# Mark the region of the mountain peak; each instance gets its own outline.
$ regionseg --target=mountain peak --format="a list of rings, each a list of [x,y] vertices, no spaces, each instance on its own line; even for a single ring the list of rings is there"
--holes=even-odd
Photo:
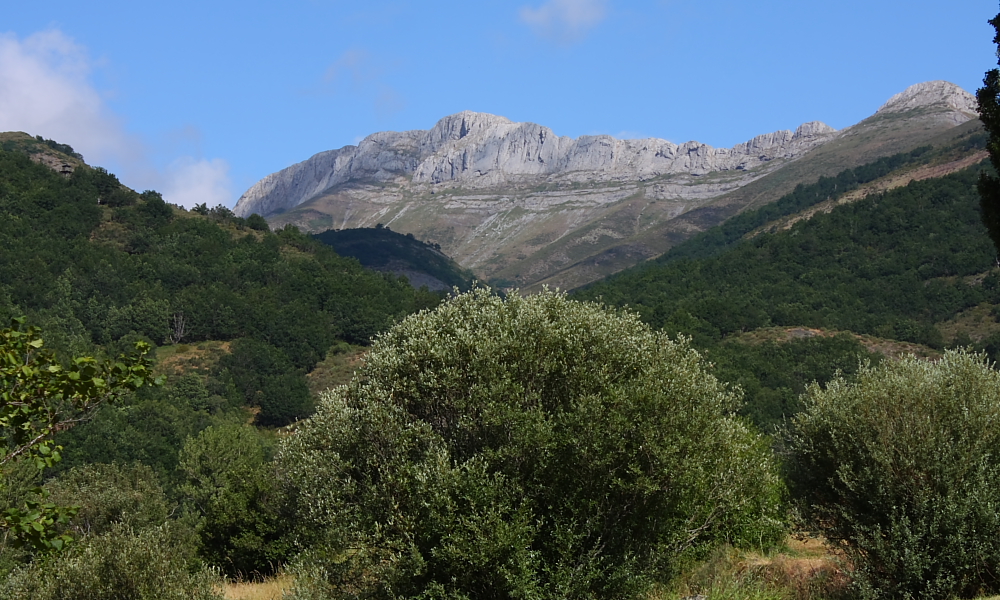
[[[458,113],[444,117],[438,121],[429,133],[431,140],[439,142],[458,140],[470,135],[482,134],[503,126],[513,124],[510,120],[504,117],[491,114],[471,111],[463,111]]]
[[[820,121],[814,121],[801,124],[794,133],[794,138],[813,137],[817,136],[830,135],[836,133],[836,129]]]
[[[956,85],[946,81],[939,80],[915,84],[893,96],[878,110],[875,114],[900,113],[918,108],[935,105],[944,105],[957,111],[965,113],[974,118],[978,116],[976,97]]]

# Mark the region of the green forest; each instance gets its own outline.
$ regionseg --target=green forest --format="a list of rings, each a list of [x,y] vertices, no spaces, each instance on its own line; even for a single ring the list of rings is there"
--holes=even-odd
[[[0,150],[0,312],[4,323],[0,373],[4,393],[0,421],[7,449],[0,471],[0,598],[220,598],[222,582],[285,576],[295,580],[289,598],[679,598],[696,594],[777,599],[967,597],[1000,592],[1000,516],[999,463],[992,453],[1000,427],[1000,377],[990,363],[1000,354],[1000,335],[970,338],[944,326],[975,308],[995,322],[1000,296],[995,250],[982,223],[977,185],[986,164],[875,194],[779,229],[773,223],[895,172],[984,146],[978,136],[959,148],[922,148],[825,178],[680,244],[664,256],[571,294],[502,295],[481,287],[449,295],[412,287],[406,279],[364,268],[393,259],[371,239],[424,245],[388,231],[353,232],[346,237],[363,248],[364,260],[337,255],[337,244],[287,227],[273,232],[258,214],[241,219],[224,207],[179,209],[153,191],[133,192],[106,170],[83,166],[64,176],[34,162],[15,144]],[[821,535],[853,566],[849,585],[831,571],[799,587],[764,571],[734,567],[726,552],[772,552],[784,549],[793,532]],[[365,355],[349,384],[316,394],[310,378],[333,358],[352,359],[360,347]],[[941,360],[886,358],[892,344],[919,349]],[[435,267],[458,282],[464,275],[435,251]],[[71,154],[73,148],[44,140],[47,148]]]
[[[330,230],[312,235],[315,239],[330,246],[341,256],[356,258],[365,267],[381,271],[403,271],[423,273],[436,281],[437,286],[449,290],[456,288],[468,290],[475,279],[474,275],[441,252],[440,245],[434,245],[415,239],[412,233],[404,235],[393,231],[388,227],[379,224],[372,228]]]
[[[920,344],[933,349],[971,345],[988,353],[992,361],[1000,357],[1000,336],[992,334],[975,341],[966,336],[946,338],[939,326],[970,308],[987,307],[994,318],[1000,298],[1000,277],[995,269],[996,252],[981,221],[976,183],[986,166],[979,165],[948,176],[915,182],[799,221],[785,230],[752,234],[776,219],[853,190],[860,184],[913,161],[940,153],[922,149],[803,186],[771,205],[749,211],[676,247],[665,255],[571,294],[578,300],[596,300],[637,311],[653,327],[688,336],[718,366],[720,378],[741,385],[748,394],[744,412],[766,431],[794,413],[797,399],[810,381],[826,382],[836,370],[853,374],[862,360],[878,362],[882,355],[868,351],[859,341],[857,334]],[[842,333],[837,336],[819,336],[783,342],[742,343],[742,335],[762,328],[802,327]],[[984,143],[978,136],[971,144]]]

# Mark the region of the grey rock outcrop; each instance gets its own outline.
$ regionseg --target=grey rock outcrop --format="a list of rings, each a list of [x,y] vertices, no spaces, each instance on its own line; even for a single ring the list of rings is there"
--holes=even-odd
[[[292,208],[335,187],[353,182],[389,182],[401,177],[416,185],[450,184],[473,190],[532,183],[540,178],[563,176],[571,181],[607,182],[643,180],[670,174],[702,175],[718,171],[750,171],[776,159],[791,160],[836,135],[836,130],[820,122],[806,123],[796,130],[764,134],[726,150],[691,141],[679,145],[662,139],[620,140],[607,135],[572,138],[555,135],[551,129],[532,123],[515,123],[503,117],[467,111],[443,118],[429,131],[385,132],[370,135],[358,145],[320,153],[305,161],[268,176],[244,193],[233,211],[242,217],[255,212],[266,216]]]
[[[916,84],[893,96],[879,108],[876,114],[881,114],[893,112],[898,113],[930,106],[941,105],[964,114],[970,119],[978,117],[977,101],[975,97],[958,86],[946,81],[940,80]]]

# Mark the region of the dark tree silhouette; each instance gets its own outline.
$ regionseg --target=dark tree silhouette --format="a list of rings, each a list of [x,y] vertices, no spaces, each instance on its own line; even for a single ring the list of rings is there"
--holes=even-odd
[[[976,93],[980,116],[989,136],[987,147],[993,167],[1000,172],[1000,70],[993,69],[985,73],[983,85]],[[981,176],[978,185],[983,221],[996,248],[1000,251],[1000,177],[984,172]],[[1000,13],[989,22],[997,32],[993,40],[998,46],[998,58],[1000,58]]]

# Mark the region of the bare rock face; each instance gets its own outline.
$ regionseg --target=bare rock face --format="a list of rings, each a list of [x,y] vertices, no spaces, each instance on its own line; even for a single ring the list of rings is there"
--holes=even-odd
[[[276,227],[290,222],[307,231],[391,225],[393,229],[435,244],[464,267],[497,284],[524,287],[546,283],[567,288],[578,286],[658,254],[677,241],[719,221],[741,208],[721,205],[749,184],[767,190],[767,176],[788,166],[796,181],[815,181],[816,177],[924,144],[943,131],[976,117],[974,96],[948,82],[931,82],[913,86],[893,97],[871,117],[840,132],[820,122],[805,123],[794,130],[764,134],[730,148],[716,148],[694,141],[678,144],[662,139],[619,140],[607,135],[568,138],[534,123],[516,123],[500,116],[468,111],[445,117],[428,130],[375,133],[354,146],[324,152],[262,179],[243,194],[233,211],[238,215],[262,214]],[[851,153],[855,162],[841,166],[838,157]],[[781,185],[795,185],[787,176]]]
[[[940,80],[916,84],[893,96],[877,111],[875,115],[883,115],[893,113],[905,113],[920,109],[937,107],[951,110],[940,111],[942,115],[949,115],[956,125],[978,117],[978,106],[976,97],[950,82]]]
[[[360,144],[318,154],[301,163],[263,178],[242,196],[234,209],[237,215],[261,214],[265,216],[288,210],[336,186],[354,182],[388,182],[404,176],[415,185],[453,184],[469,189],[488,189],[515,184],[530,184],[544,178],[565,175],[576,181],[604,182],[644,180],[670,174],[702,174],[732,170],[749,171],[776,159],[793,159],[836,134],[836,130],[818,122],[803,124],[796,132],[782,131],[762,135],[730,149],[718,149],[694,141],[679,145],[661,139],[619,140],[609,136],[585,136],[575,139],[557,136],[548,128],[532,123],[514,123],[500,116],[466,111],[443,118],[430,131],[381,132],[365,138]]]

